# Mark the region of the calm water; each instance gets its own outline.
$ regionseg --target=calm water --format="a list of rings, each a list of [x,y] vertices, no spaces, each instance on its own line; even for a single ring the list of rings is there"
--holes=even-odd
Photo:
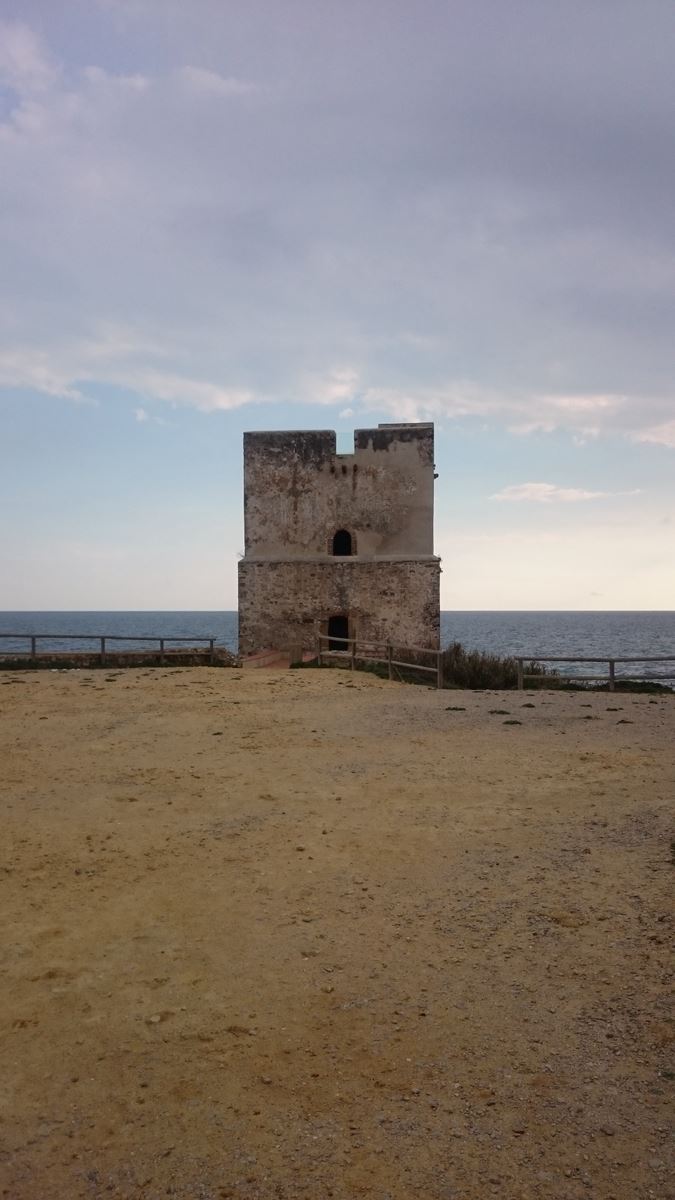
[[[675,655],[675,612],[445,612],[440,613],[442,645],[457,640],[467,647],[503,654],[527,655],[638,656]],[[191,639],[195,637],[214,637],[219,644],[233,650],[237,648],[237,613],[197,611],[173,612],[0,612],[0,633],[46,633],[56,635],[51,642],[40,644],[43,649],[92,649],[93,643],[59,641],[59,635],[72,634],[111,635],[141,637],[161,636]],[[29,648],[27,643],[2,638],[2,648],[24,650]],[[644,665],[643,671],[668,669],[665,664]],[[126,643],[120,642],[110,648],[123,648]],[[579,666],[579,672],[592,670]],[[135,643],[135,648],[143,648],[142,643]]]

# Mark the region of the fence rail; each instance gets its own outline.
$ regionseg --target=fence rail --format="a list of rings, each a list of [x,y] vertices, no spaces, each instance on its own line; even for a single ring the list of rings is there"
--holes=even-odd
[[[541,680],[542,676],[525,673],[525,665],[535,663],[571,663],[608,664],[608,673],[601,675],[562,675],[556,674],[555,679],[564,682],[603,682],[608,684],[610,691],[615,691],[617,682],[628,681],[669,681],[673,679],[675,672],[670,674],[630,674],[616,675],[616,664],[653,663],[675,663],[675,656],[595,657],[577,656],[565,657],[542,654],[516,657],[518,676],[517,687],[522,691],[526,680]]]
[[[345,638],[321,634],[318,638],[318,647],[317,658],[320,666],[325,659],[331,659],[343,662],[348,661],[353,672],[357,661],[383,664],[387,666],[389,679],[393,679],[395,667],[422,671],[434,675],[437,688],[443,688],[442,650],[426,647],[400,646],[390,643],[370,642],[353,638]],[[404,654],[426,654],[434,659],[434,665],[426,665],[393,657],[395,651]],[[335,649],[335,643],[341,643],[345,649]]]
[[[209,663],[213,666],[214,659],[215,637],[167,637],[126,635],[68,634],[0,633],[0,639],[11,640],[25,640],[30,642],[30,650],[12,652],[12,657],[37,658],[37,642],[42,641],[60,642],[65,641],[92,641],[99,644],[99,653],[101,665],[106,663],[106,644],[114,642],[138,642],[158,644],[160,664],[164,663],[165,646],[169,643],[189,643],[184,649],[189,650],[196,647],[194,643],[206,643],[209,648]],[[58,653],[53,651],[46,653]]]
[[[354,671],[357,662],[379,663],[387,666],[389,678],[393,680],[395,667],[433,674],[437,688],[443,688],[443,652],[438,649],[416,646],[398,646],[394,643],[375,642],[320,634],[318,638],[318,663],[331,659],[348,663]],[[610,691],[615,691],[617,682],[640,681],[656,681],[671,682],[675,677],[675,669],[670,673],[616,673],[616,667],[640,663],[675,663],[675,656],[565,656],[539,654],[516,657],[518,690],[523,690],[527,681],[542,681],[545,677],[528,673],[524,668],[531,663],[607,664],[608,670],[606,674],[555,674],[555,681],[574,683],[595,682],[607,683]],[[12,658],[37,659],[39,642],[93,642],[98,644],[99,659],[103,666],[106,662],[108,645],[115,642],[151,644],[158,647],[160,664],[165,662],[165,648],[171,644],[181,644],[185,650],[207,646],[209,663],[214,664],[216,638],[199,636],[191,637],[93,634],[29,633],[0,633],[0,640],[25,640],[31,648],[22,651],[12,651]],[[426,655],[432,660],[430,665],[406,659],[406,655]],[[336,643],[344,648],[336,650]],[[395,652],[404,657],[394,657]]]
[[[331,660],[348,663],[354,671],[357,662],[381,663],[387,666],[389,678],[394,679],[394,667],[421,671],[434,675],[437,688],[443,688],[443,651],[419,646],[398,647],[393,644],[363,641],[355,638],[345,638],[321,634],[318,639],[318,661]],[[651,663],[675,663],[675,656],[618,656],[610,657],[539,655],[516,656],[518,689],[523,691],[526,681],[535,680],[541,683],[545,676],[531,674],[526,671],[526,665],[534,663],[608,664],[607,674],[556,674],[551,681],[578,683],[599,682],[608,684],[610,691],[615,691],[617,683],[632,681],[673,681],[675,670],[671,673],[616,673],[616,666]],[[427,655],[434,661],[432,666],[406,659],[406,655]],[[403,656],[394,658],[394,651]],[[336,643],[343,647],[337,650]]]

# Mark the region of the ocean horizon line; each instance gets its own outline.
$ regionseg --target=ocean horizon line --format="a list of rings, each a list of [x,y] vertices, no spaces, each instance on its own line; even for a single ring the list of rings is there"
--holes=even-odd
[[[110,614],[114,613],[133,614],[145,613],[174,615],[191,613],[214,614],[238,614],[238,608],[183,608],[179,609],[147,608],[97,608],[0,608],[0,615],[39,614]],[[675,608],[667,609],[639,608],[557,608],[441,608],[440,613],[491,613],[514,614],[565,614],[569,613],[594,614],[616,613],[675,614]]]

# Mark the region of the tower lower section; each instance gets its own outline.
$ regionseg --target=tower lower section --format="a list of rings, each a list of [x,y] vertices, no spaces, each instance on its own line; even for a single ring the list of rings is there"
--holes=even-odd
[[[402,558],[373,561],[346,560],[244,559],[239,562],[239,652],[244,655],[270,648],[284,649],[294,646],[310,649],[316,648],[318,635],[336,628],[336,617],[346,618],[350,637],[405,646],[438,648],[440,624],[440,562],[435,556]]]

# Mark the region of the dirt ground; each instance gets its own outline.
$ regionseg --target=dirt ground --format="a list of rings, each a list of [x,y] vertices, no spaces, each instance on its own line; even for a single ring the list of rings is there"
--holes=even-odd
[[[665,1199],[675,1194],[668,1130],[675,1069],[669,963],[675,697],[443,692],[334,671],[271,672],[202,669],[0,673],[2,980],[0,999],[0,1195],[16,1200],[100,1198],[409,1200]]]

